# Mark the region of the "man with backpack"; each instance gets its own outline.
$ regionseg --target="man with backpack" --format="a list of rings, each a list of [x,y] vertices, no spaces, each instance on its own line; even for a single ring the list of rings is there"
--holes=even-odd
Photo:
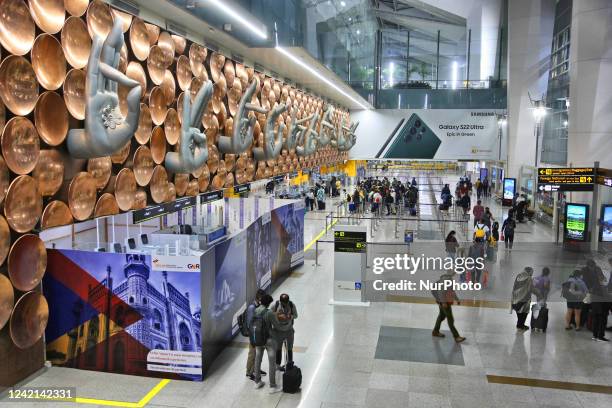
[[[509,215],[502,225],[502,229],[501,231],[502,235],[502,239],[505,243],[505,249],[511,251],[513,246],[514,236],[514,232],[516,227],[516,223],[512,215]]]
[[[488,226],[484,223],[482,219],[478,219],[475,224],[474,228],[473,239],[476,240],[487,241],[490,235],[490,230]]]
[[[273,300],[272,296],[266,294],[262,297],[260,305],[255,310],[250,332],[250,342],[256,349],[254,374],[255,388],[258,389],[262,388],[265,384],[261,379],[261,367],[264,351],[267,353],[269,366],[270,393],[276,393],[281,391],[276,382],[276,352],[278,348],[278,344],[277,333],[280,327],[280,323],[275,313],[268,309]]]
[[[454,319],[452,311],[452,306],[455,301],[460,304],[459,298],[456,293],[452,288],[446,289],[438,289],[431,291],[439,308],[439,312],[432,334],[433,337],[444,338],[444,334],[440,332],[441,324],[445,319],[457,344],[465,341],[465,337],[460,336],[454,324]],[[445,281],[450,281],[454,280],[454,272],[451,271],[442,275],[437,282],[438,285],[443,285]]]
[[[246,337],[250,337],[250,329],[252,325],[254,314],[256,309],[260,304],[262,297],[267,293],[261,289],[258,289],[256,293],[254,301],[249,305],[243,315],[239,316],[238,321],[241,334]],[[246,369],[246,377],[252,380],[255,380],[254,371],[256,348],[249,341],[249,348]],[[265,376],[267,373],[260,370],[261,375]]]
[[[298,312],[293,302],[290,301],[288,294],[282,294],[279,299],[272,308],[272,310],[276,315],[280,323],[280,326],[278,332],[278,348],[276,352],[276,363],[280,371],[284,371],[284,367],[281,366],[282,358],[282,347],[283,343],[286,343],[287,353],[287,364],[292,363],[293,361],[294,327],[294,321],[298,316]]]

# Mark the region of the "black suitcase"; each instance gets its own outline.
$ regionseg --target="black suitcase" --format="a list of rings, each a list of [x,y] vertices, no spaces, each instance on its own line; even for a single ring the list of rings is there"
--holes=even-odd
[[[546,306],[543,306],[539,311],[537,319],[534,319],[533,314],[533,309],[532,307],[531,324],[531,330],[538,329],[542,331],[542,332],[546,332],[548,321],[548,310]]]
[[[410,216],[415,216],[417,215],[417,211],[416,208],[412,207],[414,208],[410,208]]]
[[[299,392],[302,381],[302,376],[301,369],[293,364],[292,363],[288,363],[283,374],[283,392],[293,394]]]

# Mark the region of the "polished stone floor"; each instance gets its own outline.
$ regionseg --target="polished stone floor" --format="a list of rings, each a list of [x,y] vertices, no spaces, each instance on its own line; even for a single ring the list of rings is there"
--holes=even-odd
[[[409,300],[373,302],[370,307],[330,306],[333,274],[333,247],[322,242],[319,246],[319,266],[314,265],[314,245],[307,255],[305,264],[283,283],[274,294],[275,299],[282,293],[289,293],[300,314],[296,324],[296,350],[294,359],[303,372],[302,391],[296,394],[268,394],[267,389],[255,390],[252,382],[245,378],[246,339],[240,336],[231,347],[227,347],[214,363],[208,376],[203,383],[172,381],[149,401],[149,407],[262,408],[343,408],[388,407],[516,408],[549,407],[606,408],[612,405],[612,344],[591,341],[589,332],[564,331],[563,316],[566,307],[560,298],[549,299],[550,317],[548,333],[516,333],[515,318],[506,307],[476,307],[472,304],[453,307],[456,325],[467,341],[457,346],[448,335],[445,339],[433,339],[430,334],[438,312],[437,305]],[[80,397],[120,401],[138,401],[160,381],[152,379],[90,372],[54,367],[43,371],[24,383],[29,386],[75,386]],[[521,242],[544,243],[551,241],[550,228],[539,224],[520,224],[518,230]],[[542,259],[538,252],[522,246],[512,253],[514,273],[528,265],[537,267],[553,260]],[[324,213],[307,213],[304,242],[309,243],[325,226]],[[382,222],[374,237],[375,242],[395,240],[394,224]],[[0,407],[55,406],[76,406],[71,403],[10,403],[0,398]],[[495,217],[501,216],[501,209],[490,200]],[[587,385],[603,385],[594,392],[583,391]],[[520,379],[528,379],[528,385],[517,385]],[[492,375],[502,379],[502,383],[491,381]],[[444,322],[441,330],[450,335]],[[331,240],[331,231],[322,240]],[[552,380],[549,384],[532,380]]]

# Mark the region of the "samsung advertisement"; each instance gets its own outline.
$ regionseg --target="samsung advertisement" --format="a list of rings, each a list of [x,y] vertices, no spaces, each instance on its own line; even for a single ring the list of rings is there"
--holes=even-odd
[[[565,234],[564,236],[567,241],[575,241],[582,242],[587,241],[588,235],[588,217],[589,209],[588,205],[567,203],[565,210]]]
[[[508,206],[512,205],[512,201],[515,195],[516,189],[516,179],[514,178],[506,178],[504,179],[503,188],[503,205]]]
[[[601,242],[612,242],[612,205],[605,205],[602,207],[601,230]]]

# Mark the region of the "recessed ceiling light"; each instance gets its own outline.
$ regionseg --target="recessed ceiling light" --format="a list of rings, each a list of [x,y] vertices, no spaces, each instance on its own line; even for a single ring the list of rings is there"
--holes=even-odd
[[[344,7],[346,6],[346,2],[345,1],[341,1],[340,4],[343,8]]]
[[[360,30],[357,30],[356,33],[358,35],[360,35]]]
[[[337,91],[344,96],[348,98],[355,103],[364,109],[371,109],[344,91],[331,81],[325,77],[316,70],[296,56],[287,50],[277,45],[275,49],[295,63],[299,65],[314,75],[320,80]]]
[[[233,8],[225,4],[224,0],[207,0],[225,13],[240,23],[245,27],[262,39],[267,39],[268,37],[265,31],[265,25],[263,29],[258,28],[241,15]]]

